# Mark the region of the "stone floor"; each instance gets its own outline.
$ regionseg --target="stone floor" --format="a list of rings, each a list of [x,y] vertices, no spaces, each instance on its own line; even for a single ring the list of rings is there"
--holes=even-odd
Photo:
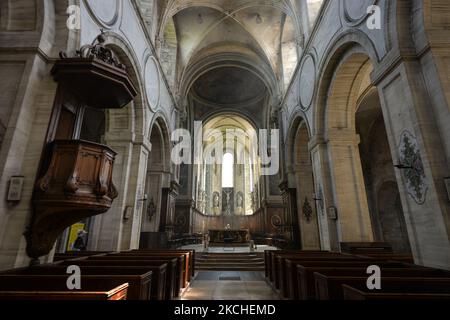
[[[191,283],[190,286],[184,293],[181,300],[279,300],[278,296],[264,280],[264,274],[260,272],[228,271],[200,271]]]

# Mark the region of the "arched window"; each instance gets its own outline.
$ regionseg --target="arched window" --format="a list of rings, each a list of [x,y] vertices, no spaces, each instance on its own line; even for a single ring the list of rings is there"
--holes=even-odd
[[[225,153],[223,157],[222,168],[222,188],[233,188],[234,186],[234,157],[232,153]]]

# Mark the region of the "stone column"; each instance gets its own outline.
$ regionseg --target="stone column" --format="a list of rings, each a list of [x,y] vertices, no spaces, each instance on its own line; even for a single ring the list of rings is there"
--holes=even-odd
[[[395,170],[411,247],[416,263],[432,267],[450,269],[450,203],[445,189],[444,178],[450,173],[445,153],[445,135],[441,136],[437,119],[430,103],[430,99],[423,76],[421,64],[414,60],[406,60],[386,74],[382,74],[383,70],[375,70],[373,77],[380,92],[381,102],[394,164],[398,164],[403,167]],[[436,82],[433,86],[440,86]]]
[[[312,168],[310,165],[299,165],[295,170],[295,178],[297,181],[297,188],[293,190],[294,194],[297,199],[297,223],[300,229],[301,242],[303,250],[320,250],[320,238],[318,224],[318,220],[314,197],[314,190]]]
[[[126,137],[122,136],[121,138],[107,133],[105,137],[106,144],[114,150],[117,154],[113,172],[113,181],[119,193],[118,198],[114,201],[110,210],[104,214],[95,217],[93,231],[90,235],[90,242],[94,248],[91,249],[102,251],[120,250],[122,231],[124,219],[124,215],[127,209],[127,197],[129,190],[130,166],[132,158],[133,145],[131,136]]]
[[[373,241],[373,234],[366,192],[358,145],[360,137],[350,130],[334,129],[328,131],[328,139],[327,143],[329,155],[329,163],[332,180],[332,186],[335,204],[338,214],[338,224],[339,238],[340,242],[369,242]]]
[[[287,181],[283,181],[280,185],[281,195],[283,203],[284,211],[284,221],[292,226],[292,238],[294,247],[302,248],[301,236],[299,228],[297,200],[296,194],[297,192],[295,188],[289,188]]]
[[[306,40],[310,33],[310,22],[308,8],[307,0],[296,0],[295,3],[296,3],[297,15],[300,20],[301,26],[303,30],[303,34]]]
[[[131,161],[129,169],[130,171],[128,183],[128,189],[126,202],[128,206],[132,207],[132,211],[130,216],[123,224],[121,244],[121,250],[137,249],[139,246],[140,233],[142,220],[142,214],[144,206],[145,183],[147,170],[148,158],[151,147],[150,142],[143,136],[137,136],[133,145]]]

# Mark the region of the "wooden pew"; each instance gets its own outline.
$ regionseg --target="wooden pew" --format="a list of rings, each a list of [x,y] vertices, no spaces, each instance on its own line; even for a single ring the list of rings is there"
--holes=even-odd
[[[366,272],[366,268],[315,268],[314,276],[315,282],[315,286],[316,300],[340,300],[344,299],[342,288],[342,284],[352,284],[355,277],[367,279],[369,276]],[[382,268],[381,272],[382,282],[384,278],[396,277],[419,278],[446,278],[450,279],[450,272],[436,269],[421,267],[415,268]]]
[[[149,270],[153,272],[152,277],[151,296],[151,300],[164,300],[167,298],[166,293],[166,281],[167,277],[166,274],[168,265],[166,261],[159,261],[137,260],[101,260],[81,259],[76,261],[70,260],[63,261],[59,264],[64,265],[76,265],[81,267],[88,266],[104,266],[113,267],[111,266],[125,267],[129,266],[142,267]]]
[[[184,261],[184,257],[180,256],[136,256],[122,255],[118,255],[98,256],[89,257],[88,260],[103,261],[103,260],[112,261],[119,261],[123,260],[126,261],[130,260],[141,261],[153,261],[159,263],[167,263],[166,278],[166,299],[171,299],[179,296],[180,288],[183,278],[183,273],[182,264]]]
[[[123,257],[136,257],[139,259],[143,259],[146,257],[151,257],[152,259],[157,258],[160,260],[177,258],[179,263],[179,267],[182,271],[179,278],[180,282],[180,288],[185,288],[188,286],[190,279],[190,262],[187,257],[186,253],[175,253],[177,252],[169,253],[163,252],[149,253],[145,252],[135,253],[132,254],[128,252],[120,253],[108,255],[108,256]]]
[[[186,282],[190,282],[192,277],[195,276],[195,250],[187,249],[174,249],[170,250],[158,249],[154,249],[150,250],[133,250],[121,253],[128,253],[132,254],[137,252],[141,254],[154,253],[183,253],[186,257],[186,259],[189,263],[189,267],[190,273],[187,274],[188,278],[187,276]]]
[[[183,286],[184,262],[184,256],[159,256],[161,255],[155,256],[151,255],[141,256],[135,256],[123,255],[119,254],[117,255],[110,255],[103,257],[92,257],[88,259],[91,260],[135,260],[154,261],[165,262],[168,264],[166,273],[167,277],[166,282],[167,287],[166,294],[166,299],[171,299],[180,296],[180,291]]]
[[[338,267],[349,268],[353,267],[362,268],[367,268],[369,265],[376,264],[383,268],[392,268],[405,267],[404,263],[394,262],[377,262],[369,261],[371,262],[363,261],[304,261],[288,260],[285,264],[296,271],[296,280],[294,277],[295,273],[291,271],[288,276],[293,277],[288,279],[289,283],[297,284],[297,292],[294,288],[294,299],[305,300],[315,300],[315,283],[314,276],[315,268],[331,267],[340,268]]]
[[[0,275],[0,299],[3,300],[126,300],[129,285],[116,280],[97,276],[86,276],[82,283],[82,290],[68,290],[67,285],[67,276],[41,275]]]
[[[450,279],[430,278],[424,278],[420,279],[412,278],[385,278],[382,282],[382,289],[370,291],[366,286],[348,285],[346,284],[342,285],[343,294],[345,300],[450,300]]]
[[[124,267],[94,266],[81,266],[81,285],[83,289],[85,276],[100,276],[111,279],[118,280],[121,282],[130,284],[129,285],[127,296],[128,300],[151,300],[151,292],[152,272],[148,268],[123,266]],[[41,275],[45,276],[50,275],[65,275],[68,279],[69,275],[67,272],[67,266],[59,265],[44,265],[34,267],[15,269],[4,271],[0,275]]]
[[[285,266],[285,262],[287,259],[308,260],[313,260],[318,261],[325,260],[323,261],[334,260],[344,260],[351,261],[364,260],[368,258],[363,258],[355,257],[351,255],[343,255],[338,253],[306,254],[301,254],[273,254],[273,260],[272,268],[274,275],[273,274],[274,281],[274,285],[276,289],[284,290],[286,282]]]
[[[414,259],[412,255],[410,254],[406,254],[386,253],[372,253],[368,254],[359,255],[357,256],[366,257],[377,260],[386,260],[397,261],[414,264]]]
[[[191,249],[160,249],[142,250],[141,249],[137,250],[125,251],[131,253],[136,252],[145,254],[146,253],[157,253],[161,252],[170,253],[182,253],[186,255],[188,257],[190,269],[190,271],[191,269],[189,281],[191,277],[195,276],[195,250]]]
[[[346,253],[356,254],[379,253],[392,253],[392,247],[389,243],[383,242],[341,242],[340,244],[341,252]]]
[[[336,256],[341,255],[340,253],[328,252],[314,251],[316,252],[304,251],[284,251],[279,251],[269,252],[269,263],[268,261],[270,271],[269,272],[269,281],[272,283],[276,283],[278,286],[277,273],[277,257],[281,255],[287,256],[288,255],[293,255],[302,257],[303,256],[313,256],[317,257],[324,256]]]
[[[272,270],[273,255],[282,254],[301,254],[305,253],[310,254],[322,254],[330,252],[328,251],[321,251],[313,250],[309,251],[289,250],[266,250],[264,251],[265,271],[265,275],[266,279],[270,282],[274,282]]]
[[[53,260],[54,261],[58,261],[70,259],[95,255],[103,255],[111,252],[107,251],[69,251],[71,252],[61,253],[55,253]]]

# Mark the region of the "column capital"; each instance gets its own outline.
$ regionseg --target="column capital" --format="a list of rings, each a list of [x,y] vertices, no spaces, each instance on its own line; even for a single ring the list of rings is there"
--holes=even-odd
[[[360,137],[354,130],[344,129],[329,129],[327,133],[326,144],[335,146],[342,145],[356,145],[356,146],[360,144]]]
[[[135,145],[140,145],[144,147],[148,152],[151,152],[152,150],[152,145],[149,139],[145,136],[141,134],[136,134],[133,143]]]
[[[326,145],[326,141],[325,137],[321,134],[315,134],[315,135],[311,137],[308,143],[308,148],[310,152],[316,148],[322,145]]]

